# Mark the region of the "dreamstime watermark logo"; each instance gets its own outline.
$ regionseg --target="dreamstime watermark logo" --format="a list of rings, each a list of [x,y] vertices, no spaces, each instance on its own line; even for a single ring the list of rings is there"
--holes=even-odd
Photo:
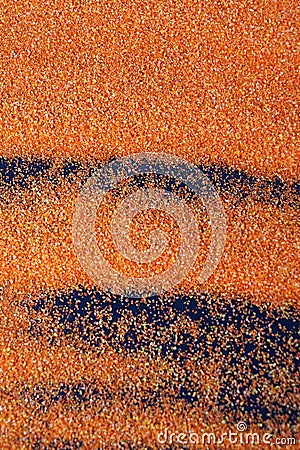
[[[263,444],[272,446],[277,445],[281,446],[296,445],[296,438],[292,437],[274,437],[274,435],[270,433],[253,433],[248,430],[248,425],[244,422],[239,422],[236,426],[236,431],[228,430],[225,432],[220,432],[219,434],[212,432],[188,432],[184,433],[180,432],[171,432],[166,428],[156,436],[159,444],[168,444],[172,445],[176,444],[183,445],[204,445],[213,446],[213,448],[229,443],[233,445],[249,445],[254,446]]]
[[[247,430],[248,427],[246,423],[244,422],[239,422],[236,426],[236,427],[239,432],[243,432]]]
[[[139,263],[146,263],[153,262],[162,255],[168,242],[167,235],[161,230],[155,230],[150,233],[150,248],[144,251],[140,251],[131,244],[130,237],[130,226],[134,217],[138,214],[150,209],[161,210],[173,217],[180,228],[181,244],[176,260],[164,273],[147,278],[138,278],[127,276],[114,270],[105,259],[97,243],[95,227],[97,211],[105,196],[121,182],[131,177],[148,174],[160,175],[174,179],[190,188],[203,203],[209,216],[211,229],[211,242],[206,261],[199,276],[199,282],[204,283],[215,270],[222,255],[225,243],[226,227],[225,215],[222,204],[211,182],[196,165],[174,156],[158,153],[140,153],[112,161],[95,172],[87,181],[81,190],[77,199],[73,220],[73,242],[79,260],[86,273],[99,285],[104,289],[116,294],[134,298],[144,297],[161,294],[170,289],[184,279],[195,263],[198,254],[199,242],[199,231],[197,221],[190,207],[176,194],[160,188],[141,188],[123,200],[115,212],[111,224],[112,236],[115,244],[122,255],[132,261]]]

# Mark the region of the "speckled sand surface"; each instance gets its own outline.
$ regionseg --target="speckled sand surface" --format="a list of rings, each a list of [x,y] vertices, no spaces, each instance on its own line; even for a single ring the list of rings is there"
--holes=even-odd
[[[297,334],[299,330],[299,213],[300,209],[299,118],[299,13],[296,1],[191,1],[40,1],[4,1],[0,3],[0,428],[0,450],[27,449],[31,450],[198,448],[193,444],[158,443],[158,434],[168,428],[169,433],[212,432],[219,436],[245,421],[249,431],[283,437],[296,437],[299,402],[297,371]],[[176,155],[198,165],[214,184],[224,207],[227,223],[227,242],[218,268],[202,287],[196,282],[210,234],[208,220],[201,204],[187,198],[200,223],[201,237],[200,254],[193,269],[175,290],[150,299],[129,299],[110,295],[97,287],[80,266],[72,242],[72,218],[80,186],[94,170],[113,158],[148,151]],[[98,215],[98,241],[117,270],[124,270],[124,261],[117,256],[107,234],[111,214],[128,189],[126,183],[106,201]],[[132,236],[141,247],[147,243],[147,231],[160,227],[173,236],[171,248],[175,250],[179,232],[174,221],[161,213],[138,217]],[[165,259],[147,268],[148,274],[168,266]],[[231,449],[250,448],[226,442],[221,448]],[[272,448],[262,443],[254,448]],[[141,229],[144,242],[138,243]],[[136,274],[136,267],[126,266]]]

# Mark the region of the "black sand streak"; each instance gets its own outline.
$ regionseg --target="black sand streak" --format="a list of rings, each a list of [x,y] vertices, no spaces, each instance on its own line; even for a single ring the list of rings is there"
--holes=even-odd
[[[199,167],[210,179],[215,185],[220,194],[229,194],[238,202],[245,200],[250,196],[259,201],[267,203],[277,207],[281,207],[287,205],[298,209],[300,206],[300,181],[291,183],[288,183],[277,177],[270,179],[259,178],[237,169],[215,165],[206,166],[200,165]],[[68,180],[73,181],[79,178],[83,181],[99,167],[102,167],[104,163],[95,161],[91,164],[85,165],[75,160],[70,160],[58,163],[54,161],[46,159],[35,159],[29,160],[19,157],[8,159],[2,157],[0,160],[0,188],[4,189],[8,187],[22,189],[29,189],[33,183],[40,182],[46,179],[55,185],[59,185],[64,180]],[[169,188],[173,187],[171,180]]]

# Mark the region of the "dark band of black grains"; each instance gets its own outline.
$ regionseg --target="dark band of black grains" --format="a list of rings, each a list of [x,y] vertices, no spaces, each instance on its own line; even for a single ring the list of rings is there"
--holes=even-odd
[[[287,183],[278,177],[271,179],[260,178],[248,174],[244,171],[232,168],[215,165],[206,166],[202,165],[199,167],[208,177],[214,184],[220,195],[232,195],[234,200],[238,202],[246,199],[250,196],[259,201],[270,204],[276,207],[281,207],[287,205],[298,209],[300,206],[300,181],[291,183]],[[93,164],[84,165],[75,160],[67,160],[63,162],[56,163],[49,159],[39,159],[35,158],[30,160],[19,157],[8,159],[0,157],[0,189],[11,187],[15,187],[21,189],[26,189],[31,187],[33,183],[41,182],[45,179],[57,186],[64,180],[85,179],[99,167],[103,166],[104,162],[94,161]]]
[[[236,421],[251,417],[254,421],[271,419],[295,424],[298,416],[298,409],[295,402],[297,384],[299,321],[299,312],[292,307],[280,308],[270,310],[268,305],[259,307],[244,299],[228,300],[222,297],[217,298],[207,294],[188,296],[154,297],[144,301],[118,297],[96,291],[88,291],[84,287],[69,292],[62,292],[40,298],[30,309],[36,313],[30,331],[37,339],[45,335],[49,345],[55,345],[55,340],[59,338],[48,331],[49,327],[41,325],[46,316],[52,323],[50,330],[54,328],[73,341],[73,345],[82,345],[94,352],[100,351],[104,343],[115,349],[130,352],[141,351],[149,356],[166,358],[178,367],[174,371],[177,381],[180,377],[183,382],[176,384],[170,375],[166,386],[160,385],[159,391],[138,393],[139,398],[146,407],[158,402],[169,392],[173,393],[173,399],[180,399],[191,405],[200,401],[202,397],[201,389],[191,379],[185,363],[192,358],[204,367],[213,360],[221,367],[218,393],[215,406],[221,411],[232,416]],[[91,387],[85,386],[83,390],[89,399],[102,395],[110,402],[112,393],[91,391]],[[180,326],[183,317],[187,317],[200,331],[195,335],[185,326]],[[61,392],[67,391],[71,397],[78,396],[74,387],[64,386]],[[280,395],[276,398],[269,395],[269,389],[279,389]],[[176,324],[180,332],[175,336],[167,332]],[[119,329],[125,322],[128,332],[120,337]],[[130,397],[134,402],[134,393]],[[150,336],[147,331],[151,330]]]

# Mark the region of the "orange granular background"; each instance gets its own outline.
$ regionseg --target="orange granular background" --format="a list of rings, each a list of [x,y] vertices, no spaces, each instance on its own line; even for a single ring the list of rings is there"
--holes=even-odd
[[[58,166],[71,159],[86,165],[134,153],[150,151],[174,154],[197,164],[227,166],[242,170],[248,175],[271,179],[275,177],[288,184],[299,180],[299,51],[299,21],[298,2],[291,0],[269,1],[149,0],[137,1],[8,1],[0,1],[0,157],[47,158]],[[76,448],[77,439],[84,449],[113,448],[159,448],[156,434],[168,427],[170,431],[213,430],[219,435],[224,431],[224,419],[234,430],[234,420],[222,414],[214,405],[219,389],[223,362],[215,356],[203,367],[194,356],[187,361],[185,368],[202,393],[201,402],[192,408],[185,405],[183,400],[172,400],[172,391],[162,399],[162,403],[145,409],[121,393],[125,385],[131,392],[152,393],[174,374],[180,384],[178,361],[166,358],[154,358],[142,351],[130,353],[102,342],[98,353],[61,334],[47,317],[41,319],[42,337],[33,337],[30,331],[33,318],[29,306],[44,292],[70,291],[80,284],[91,290],[93,283],[79,265],[72,244],[72,217],[80,180],[53,185],[44,178],[31,189],[1,190],[0,197],[0,405],[0,449],[34,449],[34,443],[40,442],[38,449]],[[288,205],[281,208],[257,200],[255,193],[248,202],[236,204],[233,196],[222,196],[227,222],[227,241],[222,259],[216,271],[201,289],[217,296],[250,298],[254,305],[299,308],[299,210]],[[76,384],[84,381],[100,389],[107,387],[114,401],[105,405],[103,400],[78,407],[73,398],[39,406],[33,395],[38,385],[46,388],[45,398],[62,383]],[[287,391],[286,398],[293,395],[289,371],[290,361],[286,361],[287,370],[273,369],[279,385],[274,388],[262,376],[260,381],[271,399]],[[183,319],[161,337],[176,336],[184,330],[197,334],[199,326]],[[198,290],[197,267],[178,288],[179,293]],[[120,335],[127,330],[131,317],[121,320]],[[261,423],[253,423],[251,431],[260,430]],[[283,426],[284,435],[296,432]],[[233,341],[241,338],[232,328]],[[253,329],[253,340],[258,339],[259,331]],[[56,339],[56,345],[49,344],[49,335]]]
[[[297,2],[292,0],[268,1],[92,1],[52,2],[40,1],[3,1],[1,8],[1,153],[7,156],[24,155],[106,159],[110,157],[149,150],[170,153],[185,157],[194,162],[208,161],[269,175],[277,174],[285,179],[299,179],[299,123],[297,113],[297,69],[300,63],[297,48],[298,20]]]

